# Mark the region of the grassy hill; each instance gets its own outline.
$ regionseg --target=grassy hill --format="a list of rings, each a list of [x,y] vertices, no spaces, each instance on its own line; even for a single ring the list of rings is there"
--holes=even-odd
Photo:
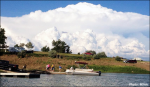
[[[17,55],[4,55],[0,56],[1,61],[2,60],[6,60],[10,61],[10,63],[14,64],[18,64],[20,69],[22,69],[24,64],[28,65],[27,66],[27,70],[40,70],[45,71],[46,67],[47,64],[51,64],[50,65],[54,64],[55,66],[55,71],[58,71],[58,66],[61,65],[62,67],[62,71],[64,71],[72,66],[77,67],[74,62],[77,61],[87,62],[89,68],[93,68],[96,71],[102,71],[102,73],[107,73],[105,72],[114,73],[141,73],[146,74],[150,73],[150,69],[149,68],[150,62],[143,61],[139,61],[136,63],[135,64],[131,63],[123,63],[123,61],[116,61],[115,58],[107,58],[93,59],[92,56],[88,55],[84,60],[82,57],[82,55],[74,54],[59,53],[59,55],[63,58],[51,58],[47,56],[48,54],[48,52],[34,52],[34,55],[27,56],[24,58],[18,58]]]

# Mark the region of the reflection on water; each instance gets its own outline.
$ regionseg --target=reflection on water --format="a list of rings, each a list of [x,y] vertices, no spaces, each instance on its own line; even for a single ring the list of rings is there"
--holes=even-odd
[[[33,79],[25,78],[18,78],[6,77],[2,77],[0,78],[1,84],[1,86],[127,86],[131,85],[142,86],[149,86],[149,74],[132,74],[110,73],[102,73],[102,75],[100,76],[91,76],[75,75],[53,75],[45,74],[41,74],[40,78],[31,78]]]

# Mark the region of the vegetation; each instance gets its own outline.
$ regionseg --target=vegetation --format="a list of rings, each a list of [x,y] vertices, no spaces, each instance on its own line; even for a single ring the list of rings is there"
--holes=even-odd
[[[80,52],[78,52],[78,55],[80,55]]]
[[[32,43],[30,42],[29,42],[25,45],[28,49],[32,49],[34,47]]]
[[[121,61],[121,57],[117,56],[116,56],[115,60],[117,61]]]
[[[45,46],[42,48],[41,49],[42,52],[46,52],[50,51],[49,47]]]
[[[17,44],[15,45],[13,46],[15,47],[19,47],[19,45]]]
[[[60,39],[57,41],[53,40],[52,43],[52,45],[55,47],[51,49],[54,50],[59,53],[65,53],[66,50],[68,54],[70,51],[70,47],[63,41],[60,40]]]
[[[50,50],[48,56],[54,58],[57,56],[57,52],[55,50],[51,50],[51,52]]]
[[[54,64],[55,66],[55,71],[58,71],[59,64],[63,67],[62,71],[65,71],[66,69],[71,67],[71,66],[75,67],[77,65],[73,62],[78,61],[87,62],[89,66],[87,67],[95,69],[93,70],[96,71],[102,71],[102,73],[108,72],[117,73],[141,73],[145,74],[149,72],[149,62],[142,61],[138,61],[138,62],[133,64],[131,63],[126,63],[120,62],[115,60],[115,58],[103,58],[94,60],[91,55],[86,55],[86,59],[84,59],[83,60],[82,55],[75,54],[61,53],[57,53],[57,55],[59,55],[63,56],[63,59],[59,58],[56,58],[48,57],[49,52],[37,52],[26,54],[27,55],[23,58],[18,58],[17,55],[11,54],[8,52],[2,56],[1,57],[2,60],[6,60],[10,61],[11,64],[18,64],[20,69],[22,69],[22,67],[25,63],[27,66],[27,70],[40,70],[45,71],[45,66],[48,64]]]
[[[24,58],[26,56],[26,52],[24,51],[22,51],[17,54],[18,58]]]
[[[141,73],[145,74],[143,73],[148,74],[150,73],[150,71],[148,71],[144,69],[139,68],[131,66],[100,66],[94,65],[90,65],[87,67],[92,68],[97,71],[105,72],[109,73],[107,72],[111,73],[115,73],[113,72],[118,73],[140,73],[143,74]]]
[[[96,54],[96,52],[92,50],[89,50],[85,52],[93,53],[91,54],[94,55]]]
[[[3,48],[6,48],[5,45],[6,42],[4,41],[8,38],[5,36],[5,29],[3,27],[2,29],[0,25],[0,51],[3,52]]]
[[[107,57],[105,53],[106,52],[101,52],[99,53],[94,55],[93,58],[95,59],[106,58]]]
[[[2,45],[6,43],[5,41],[7,38],[5,35],[5,29],[3,27],[2,29],[0,25],[0,44],[2,44]]]
[[[24,47],[26,45],[24,43],[20,43],[19,47]]]

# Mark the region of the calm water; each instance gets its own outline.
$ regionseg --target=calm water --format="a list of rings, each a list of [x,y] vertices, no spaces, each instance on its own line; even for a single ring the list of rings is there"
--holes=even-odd
[[[53,75],[45,74],[41,74],[40,78],[30,78],[32,79],[26,78],[20,78],[6,77],[2,77],[0,78],[1,84],[1,86],[142,86],[150,86],[149,79],[149,74],[132,74],[116,73],[102,73],[102,75],[100,76],[91,76],[75,75]]]

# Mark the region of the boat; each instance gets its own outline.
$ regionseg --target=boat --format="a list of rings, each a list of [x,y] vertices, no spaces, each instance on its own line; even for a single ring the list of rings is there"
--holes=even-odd
[[[76,62],[75,60],[75,64],[77,64],[79,68],[72,69],[74,68],[72,66],[70,69],[66,69],[66,74],[69,75],[67,74],[72,75],[95,75],[100,76],[101,75],[101,71],[96,72],[94,71],[92,70],[94,69],[86,69],[86,65],[88,65],[88,63],[84,62]],[[80,65],[80,64],[84,65],[82,68]]]

